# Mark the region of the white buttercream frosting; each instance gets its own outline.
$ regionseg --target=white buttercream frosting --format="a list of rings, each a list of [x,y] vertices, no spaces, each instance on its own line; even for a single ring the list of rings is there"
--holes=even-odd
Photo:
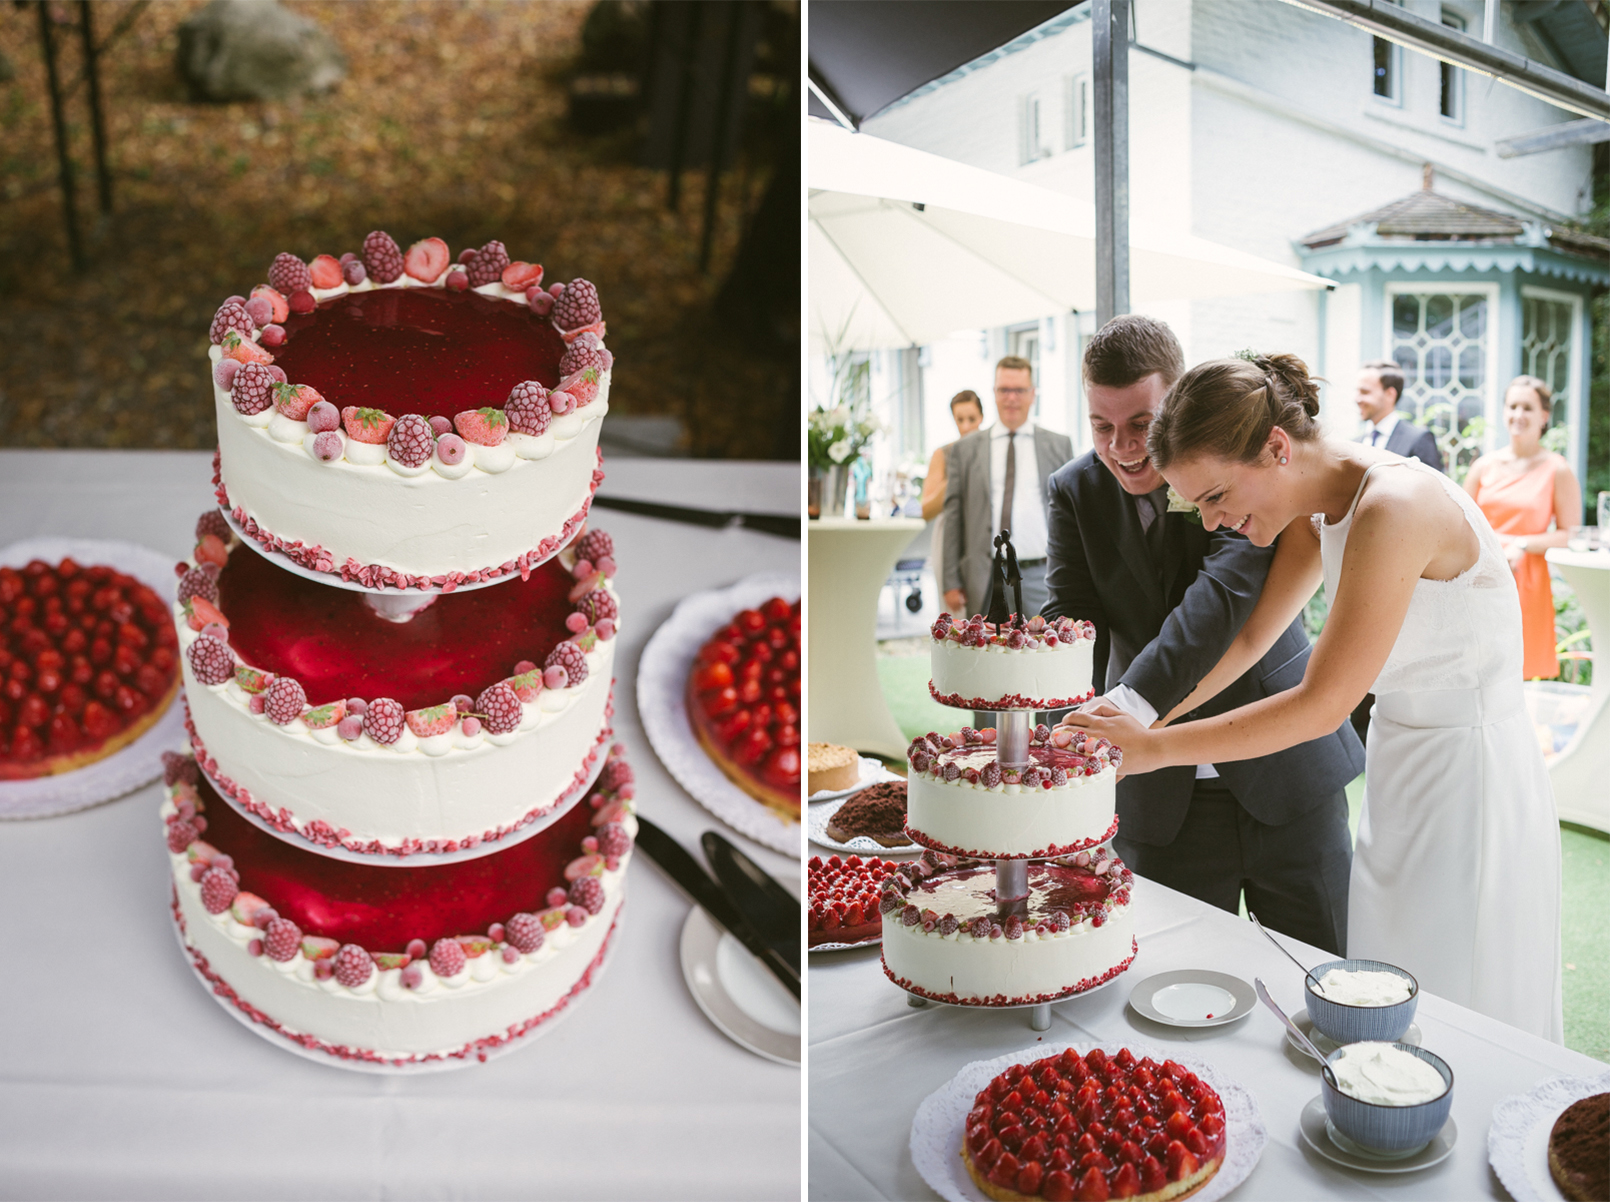
[[[1330,1062],[1340,1092],[1359,1100],[1384,1106],[1406,1106],[1420,1104],[1441,1097],[1449,1086],[1439,1071],[1428,1062],[1390,1043],[1362,1042],[1345,1046]]]
[[[1410,981],[1398,973],[1372,970],[1348,970],[1336,968],[1328,971],[1319,979],[1317,989],[1311,982],[1307,988],[1327,1000],[1343,1004],[1366,1007],[1390,1006],[1405,1001],[1412,995],[1412,987]]]
[[[1050,648],[1036,641],[1019,650],[997,644],[969,647],[947,640],[933,641],[931,652],[932,687],[940,695],[989,701],[1016,696],[1033,699],[1064,700],[1084,697],[1090,691],[1094,641],[1082,638]]]
[[[1070,776],[1067,785],[1050,788],[1001,783],[991,787],[962,778],[950,782],[927,773],[911,772],[907,786],[907,825],[935,842],[963,852],[986,851],[1013,857],[1105,838],[1115,815],[1116,770],[1108,767],[1095,776]],[[965,768],[982,766],[996,759],[996,746],[984,745],[945,757]]]

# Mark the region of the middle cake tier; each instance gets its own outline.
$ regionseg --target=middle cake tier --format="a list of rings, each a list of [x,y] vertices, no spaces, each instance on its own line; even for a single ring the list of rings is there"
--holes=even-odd
[[[380,611],[369,594],[323,585],[290,573],[238,541],[225,542],[214,513],[201,519],[196,561],[180,578],[175,608],[196,757],[221,792],[240,810],[288,839],[397,862],[410,855],[483,853],[531,834],[579,799],[602,765],[611,729],[613,652],[618,620],[612,540],[603,531],[589,531],[572,548],[528,574],[480,589],[442,594],[401,622]]]

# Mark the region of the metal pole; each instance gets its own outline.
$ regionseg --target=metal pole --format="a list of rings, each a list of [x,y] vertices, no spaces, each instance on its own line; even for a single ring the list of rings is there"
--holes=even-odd
[[[708,162],[699,261],[700,273],[708,272],[713,240],[713,234],[731,110],[734,104],[734,91],[739,35],[745,15],[744,0],[734,0],[727,4],[728,18],[721,82],[718,92],[714,137]]]
[[[1495,43],[1497,30],[1497,24],[1500,4],[1498,0],[1484,0],[1483,29],[1482,41],[1490,45]]]
[[[1002,769],[1026,767],[1029,763],[1028,750],[1032,734],[1032,712],[1026,711],[1002,711],[997,714],[997,759]]]
[[[80,29],[82,38],[85,77],[88,84],[93,145],[97,177],[99,205],[102,214],[110,214],[112,207],[111,177],[107,164],[102,102],[98,76],[98,51],[95,45],[92,29],[92,6],[89,0],[80,0]]]
[[[71,260],[75,271],[83,271],[85,264],[76,217],[76,209],[73,166],[69,151],[62,96],[57,66],[53,23],[46,0],[38,0],[37,6],[57,150],[65,222]]]
[[[1093,87],[1096,227],[1097,239],[1096,281],[1098,330],[1114,317],[1129,312],[1129,192],[1127,69],[1129,0],[1094,0],[1093,23]]]

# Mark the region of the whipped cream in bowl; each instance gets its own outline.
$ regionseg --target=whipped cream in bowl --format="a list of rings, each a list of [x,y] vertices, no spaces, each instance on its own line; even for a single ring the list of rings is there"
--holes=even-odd
[[[1314,967],[1305,979],[1307,1012],[1315,1028],[1330,1040],[1342,1045],[1366,1041],[1396,1041],[1403,1037],[1413,1020],[1418,1000],[1418,984],[1412,974],[1395,965],[1367,959],[1348,959],[1328,962]]]
[[[1331,1001],[1347,1005],[1371,1007],[1393,1005],[1409,999],[1414,994],[1414,987],[1411,979],[1395,972],[1368,970],[1351,970],[1332,968],[1316,981],[1309,981],[1309,990]]]
[[[1322,1097],[1334,1142],[1349,1141],[1365,1153],[1387,1159],[1412,1155],[1438,1134],[1447,1122],[1452,1103],[1454,1078],[1451,1067],[1434,1053],[1402,1043],[1367,1041],[1347,1045],[1330,1054],[1327,1060],[1336,1082],[1322,1074]]]

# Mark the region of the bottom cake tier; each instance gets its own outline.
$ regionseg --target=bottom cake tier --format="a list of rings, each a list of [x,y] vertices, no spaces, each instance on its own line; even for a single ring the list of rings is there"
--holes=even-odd
[[[902,989],[925,998],[959,1005],[1014,1006],[1051,1002],[1093,989],[1127,969],[1136,953],[1130,899],[1131,873],[1111,852],[1081,853],[1072,860],[1028,864],[1029,897],[1003,914],[995,899],[995,866],[986,863],[936,873],[929,862],[916,864],[884,884],[883,965],[886,975]]]
[[[246,821],[216,794],[189,757],[172,757],[167,770],[169,797],[162,809],[173,872],[173,915],[193,966],[221,998],[254,1023],[338,1064],[399,1068],[473,1062],[539,1033],[591,984],[603,961],[619,918],[635,832],[632,773],[616,744],[590,796],[553,826],[526,841],[479,859],[426,867],[363,865],[334,860],[276,838]]]

